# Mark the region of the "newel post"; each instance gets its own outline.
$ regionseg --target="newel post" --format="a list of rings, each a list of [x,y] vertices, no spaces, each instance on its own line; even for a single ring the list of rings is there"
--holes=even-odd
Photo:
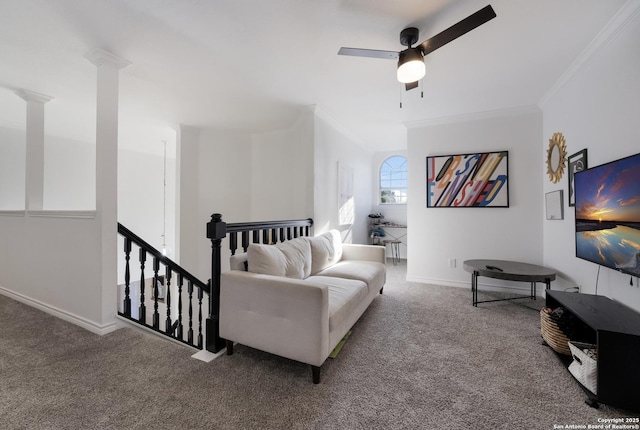
[[[207,223],[207,237],[212,241],[212,249],[211,270],[212,276],[209,282],[210,291],[209,296],[209,315],[206,321],[206,349],[211,352],[218,352],[225,347],[225,341],[219,337],[220,291],[221,257],[221,240],[226,237],[226,223],[222,221],[222,214],[213,214],[210,222]]]

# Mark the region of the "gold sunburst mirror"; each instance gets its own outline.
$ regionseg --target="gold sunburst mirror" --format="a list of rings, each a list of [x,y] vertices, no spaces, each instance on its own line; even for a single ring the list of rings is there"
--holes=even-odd
[[[566,143],[563,134],[558,132],[553,134],[552,138],[549,141],[549,146],[547,152],[547,157],[546,161],[547,169],[547,173],[551,182],[556,183],[562,178],[567,158]]]

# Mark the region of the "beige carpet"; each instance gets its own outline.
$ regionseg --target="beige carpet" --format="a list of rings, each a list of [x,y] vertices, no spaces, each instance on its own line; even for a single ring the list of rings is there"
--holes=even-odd
[[[389,266],[389,283],[358,323],[337,358],[328,360],[322,368],[322,383],[313,385],[309,366],[237,345],[234,354],[206,363],[190,358],[192,350],[128,328],[100,337],[0,295],[0,429],[445,429],[552,429],[555,424],[596,425],[598,419],[639,415],[603,406],[598,410],[586,406],[582,392],[555,354],[540,342],[538,311],[543,302],[499,302],[472,307],[470,290],[404,282],[404,266]]]

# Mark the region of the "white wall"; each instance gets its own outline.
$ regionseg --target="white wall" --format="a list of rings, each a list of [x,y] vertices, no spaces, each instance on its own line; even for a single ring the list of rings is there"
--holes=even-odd
[[[123,148],[119,149],[118,160],[118,221],[160,251],[163,243],[162,235],[165,230],[168,256],[174,258],[176,248],[175,237],[175,202],[176,170],[175,145],[172,141],[167,143],[168,150],[166,176],[166,209],[165,211],[164,168],[164,155],[153,153],[145,153]],[[163,212],[166,217],[166,229],[164,225]]]
[[[102,272],[100,252],[101,244],[99,214],[95,215],[96,201],[95,189],[96,174],[95,144],[45,134],[45,153],[43,194],[44,212],[39,211],[17,214],[0,213],[0,293],[41,309],[97,333],[105,333],[114,329],[113,322],[104,320],[101,276]],[[0,127],[0,210],[25,210],[25,156],[26,140],[24,131]],[[82,214],[67,212],[74,210],[87,211]]]
[[[0,216],[0,289],[2,293],[48,312],[98,333],[111,331],[112,327],[101,324],[102,316],[101,290],[100,226],[97,219],[85,219],[24,216]]]
[[[125,134],[123,144],[119,145],[118,192],[119,220],[157,248],[162,245],[163,177],[163,159],[162,142],[157,140],[155,152],[134,150],[136,142],[127,142],[130,137]],[[43,191],[43,207],[47,210],[95,210],[96,206],[96,143],[49,135],[45,135],[45,165]],[[25,132],[0,126],[0,210],[24,210],[25,192]],[[167,191],[167,237],[173,248],[175,224],[174,220],[175,172],[175,137],[168,136]]]
[[[198,157],[198,198],[197,219],[194,220],[196,233],[193,238],[193,243],[185,246],[195,246],[198,250],[198,262],[192,273],[204,282],[211,277],[211,241],[206,238],[206,223],[209,222],[213,213],[219,213],[223,215],[223,220],[227,222],[237,222],[250,221],[251,215],[252,148],[251,135],[244,133],[208,129],[201,131],[199,135]],[[228,258],[223,253],[222,264],[223,271],[228,267]]]
[[[85,142],[68,138],[49,135],[44,136],[44,159],[43,208],[49,210],[95,210],[96,205],[95,184],[96,165],[95,160],[95,143]],[[26,138],[24,130],[19,130],[0,126],[0,210],[9,210],[24,209],[25,203],[25,160]]]
[[[180,125],[176,129],[176,204],[175,213],[176,245],[176,261],[184,268],[193,274],[197,271],[199,263],[199,249],[198,244],[203,230],[197,225],[200,216],[198,203],[200,186],[199,181],[199,140],[200,130],[196,128]]]
[[[314,137],[314,231],[316,235],[333,228],[339,229],[342,233],[343,240],[348,243],[368,243],[368,218],[372,205],[372,152],[367,150],[342,130],[340,125],[320,112],[316,111]],[[352,225],[340,225],[338,202],[338,164],[353,171],[353,203],[354,213]]]
[[[96,208],[96,147],[94,143],[55,136],[45,135],[45,154],[43,198],[45,212],[32,212],[16,216],[0,215],[0,235],[3,252],[7,254],[0,266],[0,288],[4,293],[99,333],[113,330],[112,323],[104,324],[104,304],[101,300],[99,221],[100,214],[93,212]],[[160,250],[162,244],[163,218],[163,162],[162,150],[142,153],[134,150],[137,139],[132,142],[125,131],[125,147],[119,146],[119,220]],[[25,132],[0,127],[0,162],[2,181],[0,188],[0,210],[24,210],[25,148]],[[170,139],[167,169],[167,241],[170,251],[174,245],[174,224],[175,152]],[[133,280],[138,276],[137,250],[133,251],[131,267]],[[123,280],[123,270],[119,270],[119,281]],[[122,253],[122,241],[118,245],[118,252]],[[123,259],[119,257],[118,264],[124,266]],[[68,211],[82,211],[81,215]],[[154,140],[161,147],[162,142]]]
[[[94,210],[96,206],[96,148],[94,143],[80,141],[51,136],[46,136],[44,144],[45,156],[44,184],[43,193],[43,208],[53,210]]]
[[[581,64],[574,68],[543,104],[544,141],[537,157],[542,158],[548,144],[548,140],[554,132],[562,132],[566,139],[568,156],[584,148],[588,149],[588,165],[591,167],[640,152],[640,129],[637,124],[640,117],[640,50],[637,45],[640,38],[640,13],[636,12],[634,16],[616,31]],[[640,292],[635,279],[634,286],[629,286],[630,276],[602,267],[598,276],[598,265],[575,258],[574,207],[569,207],[565,197],[564,206],[564,221],[543,221],[544,247],[544,264],[560,270],[561,278],[553,283],[553,289],[563,289],[579,285],[582,292],[594,294],[597,286],[597,293],[620,301],[640,311]],[[568,188],[566,174],[558,184],[551,184],[540,165],[540,175],[544,175],[544,193],[561,188],[567,196]],[[543,203],[541,194],[538,199]]]
[[[540,173],[543,160],[539,150],[542,137],[542,115],[539,109],[531,107],[477,115],[465,119],[459,118],[437,125],[410,124],[408,132],[409,181],[408,226],[408,269],[407,278],[414,281],[466,287],[470,285],[470,274],[463,270],[463,260],[483,258],[526,261],[535,264],[543,263],[542,224],[543,211],[541,205],[542,185],[540,179]],[[445,155],[476,152],[490,152],[508,150],[509,188],[509,208],[426,208],[426,157],[430,155]],[[456,259],[456,267],[451,269],[448,265],[448,259]],[[496,280],[495,285],[503,284]]]
[[[295,122],[285,129],[255,134],[216,130],[201,130],[198,134],[197,164],[198,178],[194,193],[198,192],[197,207],[198,218],[188,217],[194,226],[182,240],[181,248],[197,246],[197,264],[181,260],[184,267],[204,281],[210,277],[211,242],[206,239],[205,226],[213,213],[221,213],[225,222],[260,221],[286,219],[313,218],[315,235],[334,227],[342,229],[346,242],[367,243],[367,217],[371,208],[371,153],[359,146],[342,131],[339,126],[320,116],[312,109],[304,108]],[[338,225],[338,162],[351,167],[354,173],[355,217],[355,225]],[[228,268],[228,252],[223,244],[222,269]],[[186,213],[190,209],[182,204],[181,212]]]
[[[366,219],[371,207],[371,154],[359,146],[335,125],[320,117],[311,109],[303,108],[296,122],[286,129],[254,134],[216,130],[201,130],[198,135],[198,186],[198,219],[190,218],[196,227],[187,243],[183,237],[182,248],[191,243],[198,248],[198,261],[194,268],[189,262],[180,262],[205,282],[210,276],[211,243],[206,238],[205,226],[213,213],[221,213],[225,222],[260,221],[283,219],[313,218],[315,235],[334,227],[343,230],[346,242],[366,243],[367,237]],[[339,226],[338,221],[337,169],[338,161],[353,168],[355,181],[354,185],[356,221],[355,226]],[[223,244],[222,270],[228,268],[228,254]],[[189,209],[183,206],[183,213]]]
[[[311,110],[303,109],[295,123],[285,129],[252,135],[251,192],[251,221],[301,219],[313,217],[313,187],[314,177],[313,158],[314,116]]]
[[[25,210],[25,176],[26,154],[26,138],[25,131],[0,126],[0,210]]]

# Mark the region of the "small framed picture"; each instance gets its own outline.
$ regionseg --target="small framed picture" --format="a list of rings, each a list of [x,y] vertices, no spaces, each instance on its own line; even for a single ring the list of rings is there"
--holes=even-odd
[[[587,160],[587,150],[586,148],[568,157],[568,202],[569,206],[575,206],[574,179],[575,173],[588,169]]]
[[[552,192],[546,193],[545,197],[546,211],[546,220],[563,220],[563,190],[557,190]]]

